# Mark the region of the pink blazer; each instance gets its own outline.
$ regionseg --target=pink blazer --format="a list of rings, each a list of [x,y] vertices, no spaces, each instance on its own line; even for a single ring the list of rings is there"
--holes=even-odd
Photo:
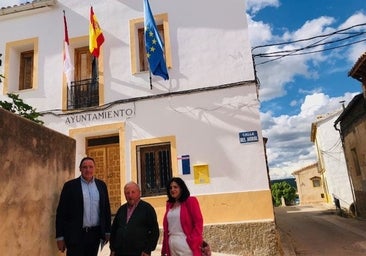
[[[180,218],[182,229],[186,236],[186,240],[193,253],[193,256],[202,256],[200,247],[202,243],[203,239],[203,219],[199,204],[199,203],[196,197],[190,196],[187,200],[181,203],[180,214]],[[167,202],[166,207],[166,211],[164,215],[163,222],[163,232],[162,255],[170,256],[169,241],[169,230],[167,218],[167,214],[169,210],[174,204]]]

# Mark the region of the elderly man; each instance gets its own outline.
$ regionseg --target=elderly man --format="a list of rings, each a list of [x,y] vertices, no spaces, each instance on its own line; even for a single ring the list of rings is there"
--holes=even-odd
[[[141,194],[139,186],[134,182],[128,182],[124,188],[124,194],[127,202],[120,207],[114,219],[112,224],[110,242],[111,256],[146,256],[151,255],[151,252],[155,250],[159,237],[159,229],[156,212],[150,204],[140,199]]]

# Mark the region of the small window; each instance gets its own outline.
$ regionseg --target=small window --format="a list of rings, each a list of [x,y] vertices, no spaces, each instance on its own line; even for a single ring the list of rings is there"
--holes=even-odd
[[[140,66],[139,64],[140,70],[140,72],[147,71],[148,71],[148,62],[146,54],[145,44],[144,35],[144,28],[139,28],[138,31],[139,49],[139,60]],[[164,38],[164,32],[163,25],[157,25],[158,31],[160,35],[161,38]],[[164,51],[165,53],[165,48]]]
[[[361,170],[359,161],[357,153],[356,148],[352,148],[351,151],[353,162],[354,167],[356,175],[356,176],[360,176],[361,174]]]
[[[38,38],[32,38],[11,42],[6,42],[5,61],[5,77],[4,82],[3,93],[5,94],[10,93],[37,88],[38,78],[37,69],[38,71]],[[19,81],[17,83],[13,81]]]
[[[130,20],[130,34],[131,66],[132,74],[148,71],[148,67],[146,55],[144,36],[144,21],[142,17],[138,19]],[[162,14],[158,15],[154,15],[155,20],[159,33],[164,44],[164,52],[167,68],[171,68],[172,64],[171,57],[171,53],[169,33],[168,18],[168,14]]]
[[[32,50],[30,51],[22,52],[20,55],[20,61],[19,82],[19,90],[31,89],[33,84],[33,71],[34,51]]]
[[[312,178],[311,178],[313,186],[314,187],[321,187],[321,178],[319,177],[314,177]]]
[[[170,143],[162,143],[164,144],[146,145],[137,147],[139,182],[141,189],[142,196],[151,196],[162,195],[166,194],[166,186],[172,175],[171,147]]]

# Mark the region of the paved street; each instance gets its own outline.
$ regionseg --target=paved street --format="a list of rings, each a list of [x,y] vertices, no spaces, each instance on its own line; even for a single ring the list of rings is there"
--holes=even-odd
[[[110,255],[110,251],[108,247],[108,243],[106,248],[103,248],[102,252],[98,254],[100,255],[97,256],[108,256]],[[161,246],[159,243],[155,251],[152,252],[151,256],[160,256],[161,254]],[[230,256],[230,254],[225,254],[214,252],[212,252],[212,256]],[[233,256],[232,254],[231,256]]]
[[[328,206],[318,205],[320,206],[303,206],[275,207],[275,213],[277,226],[281,233],[281,238],[284,248],[285,256],[301,255],[324,256],[330,255],[335,256],[354,255],[352,256],[366,255],[366,220],[361,220],[341,217],[335,214],[335,209]]]

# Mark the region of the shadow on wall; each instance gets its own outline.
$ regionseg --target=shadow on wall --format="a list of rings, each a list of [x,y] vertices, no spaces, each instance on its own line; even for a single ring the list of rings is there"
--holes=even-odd
[[[0,139],[1,151],[0,156],[1,160],[0,199],[0,233],[12,239],[0,239],[0,250],[2,255],[58,255],[55,240],[55,213],[60,192],[65,181],[74,177],[75,163],[75,140],[22,117],[0,108]]]

